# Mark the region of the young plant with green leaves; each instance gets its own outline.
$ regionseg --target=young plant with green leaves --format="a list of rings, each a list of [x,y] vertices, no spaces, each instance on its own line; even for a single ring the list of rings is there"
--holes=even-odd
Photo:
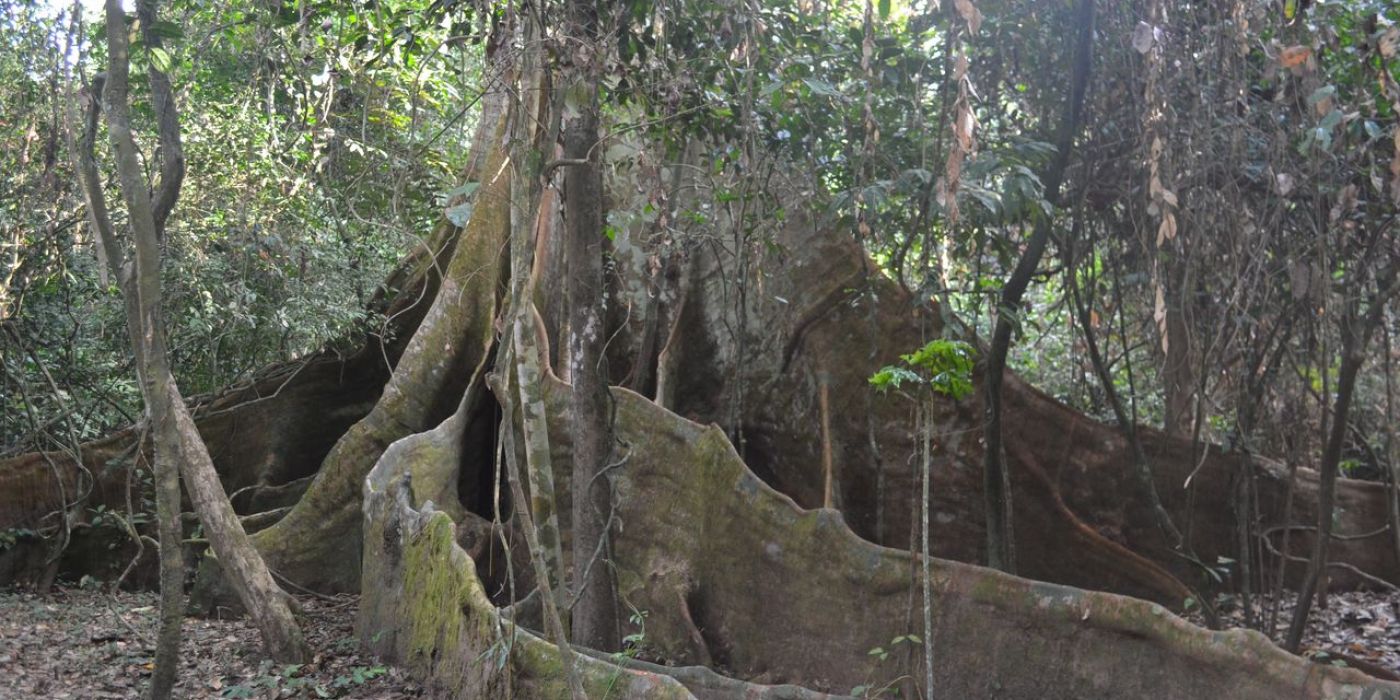
[[[929,529],[930,525],[930,489],[934,426],[931,400],[934,394],[961,400],[973,391],[972,378],[975,360],[975,350],[968,342],[938,338],[911,353],[901,355],[903,366],[886,366],[870,377],[869,382],[880,391],[899,390],[906,384],[927,389],[916,398],[919,405],[917,430],[921,433],[921,516],[920,561],[922,570],[923,620],[924,632],[923,641],[926,691],[928,698],[933,696],[933,635]],[[911,642],[918,638],[907,634],[901,639]]]

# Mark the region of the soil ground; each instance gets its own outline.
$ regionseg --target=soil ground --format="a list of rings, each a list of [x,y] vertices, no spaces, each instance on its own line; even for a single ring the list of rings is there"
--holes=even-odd
[[[21,592],[0,592],[0,700],[63,699],[101,700],[139,698],[149,682],[157,620],[157,596],[153,593],[104,592],[74,588],[56,588],[44,596]],[[384,665],[363,653],[353,630],[357,599],[349,596],[331,599],[301,597],[303,630],[314,652],[313,662],[300,667],[275,666],[262,660],[258,631],[246,620],[185,619],[181,666],[174,696],[180,698],[338,698],[376,700],[419,697],[422,690],[398,669]]]
[[[1400,591],[1352,591],[1329,594],[1326,608],[1314,605],[1301,649],[1303,655],[1317,662],[1356,666],[1373,675],[1388,672],[1400,679]],[[1279,598],[1276,613],[1273,598],[1260,596],[1253,599],[1253,624],[1246,624],[1246,611],[1239,596],[1223,596],[1217,605],[1224,627],[1259,629],[1278,644],[1285,637],[1296,600],[1293,592],[1284,592]],[[1190,614],[1186,617],[1196,624],[1204,625],[1203,618],[1198,614]]]
[[[105,592],[75,588],[56,588],[44,597],[28,592],[0,592],[0,700],[40,698],[93,700],[139,698],[149,679],[157,614],[155,593]],[[316,654],[312,663],[299,667],[274,666],[262,660],[257,632],[246,620],[187,619],[184,628],[183,658],[175,693],[179,698],[342,698],[360,700],[384,700],[421,697],[424,690],[400,671],[364,654],[352,630],[357,600],[353,595],[333,598],[302,597],[304,631]],[[1305,654],[1322,663],[1375,666],[1362,670],[1389,672],[1400,676],[1400,592],[1350,592],[1333,594],[1326,609],[1315,608],[1304,644]],[[1227,626],[1244,627],[1245,612],[1237,597],[1222,598],[1219,610]],[[1294,605],[1291,595],[1281,600],[1276,617],[1280,637]],[[1273,601],[1256,597],[1254,620],[1268,622]]]

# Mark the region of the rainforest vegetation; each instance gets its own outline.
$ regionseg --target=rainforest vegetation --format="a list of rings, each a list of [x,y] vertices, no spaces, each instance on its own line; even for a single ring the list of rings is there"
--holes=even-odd
[[[1400,6],[1387,0],[506,0],[0,0],[0,583],[4,608],[42,611],[89,594],[132,648],[109,672],[112,697],[790,698],[1400,698],[1400,339],[1400,25]],[[236,683],[193,666],[214,619],[245,618],[259,672]],[[38,637],[0,647],[0,671],[20,698],[53,691],[35,684],[53,650]],[[369,661],[322,683],[331,647]],[[337,634],[316,626],[329,609],[348,616]]]

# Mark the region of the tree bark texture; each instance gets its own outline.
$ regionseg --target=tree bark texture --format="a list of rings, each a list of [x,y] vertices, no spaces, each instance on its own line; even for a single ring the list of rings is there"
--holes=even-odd
[[[569,340],[573,458],[572,485],[573,573],[572,641],[604,652],[619,649],[620,637],[609,540],[613,508],[608,471],[614,446],[608,372],[604,351],[607,333],[603,270],[604,248],[604,209],[599,136],[598,69],[598,19],[594,5],[587,0],[570,2],[569,39],[576,44],[571,68],[566,74],[563,132],[564,160],[575,164],[565,167],[563,209],[568,266]]]
[[[576,643],[603,650],[614,650],[618,644],[615,605],[607,541],[612,506],[607,468],[613,457],[613,440],[606,368],[602,352],[606,337],[604,318],[602,195],[597,163],[569,168],[566,172],[564,206],[568,245],[568,291],[570,302],[571,421],[575,457],[572,478],[574,492],[582,495],[572,501],[574,590],[573,636]],[[566,158],[587,158],[597,140],[596,111],[592,117],[582,116],[565,124]]]
[[[494,341],[494,321],[505,278],[506,251],[509,238],[509,176],[502,171],[504,115],[486,129],[496,147],[482,174],[487,178],[477,191],[474,212],[456,245],[433,302],[414,333],[371,412],[345,432],[326,457],[308,491],[281,521],[255,535],[255,543],[272,566],[298,586],[319,590],[357,590],[360,565],[359,485],[385,448],[397,439],[429,428],[446,418],[457,404],[475,367],[479,366]],[[196,587],[196,604],[205,609],[228,598],[216,569],[205,566]]]
[[[748,471],[721,430],[687,421],[627,390],[613,389],[619,435],[633,447],[630,460],[617,469],[618,507],[629,526],[615,538],[620,594],[638,609],[649,610],[645,638],[681,666],[705,655],[740,680],[667,667],[595,666],[596,656],[579,668],[591,698],[600,674],[645,697],[843,697],[858,685],[896,680],[910,669],[867,653],[905,630],[910,605],[920,606],[923,578],[910,554],[859,540],[831,510],[803,510]],[[935,600],[932,643],[940,650],[934,681],[937,695],[948,697],[1200,698],[1229,687],[1232,699],[1400,697],[1400,687],[1349,669],[1314,663],[1281,651],[1254,631],[1208,632],[1144,601],[1021,579],[974,566],[933,560],[928,578]],[[456,467],[450,455],[438,462],[383,459],[366,482],[366,590],[356,631],[375,651],[408,664],[442,695],[496,696],[509,680],[500,665],[472,661],[516,636],[517,652],[509,656],[517,698],[560,697],[563,673],[545,641],[496,620],[480,589],[472,561],[453,544],[450,519],[414,498],[410,474]],[[567,414],[571,389],[557,380],[548,386],[551,417]],[[555,463],[567,470],[568,439],[558,439]]]
[[[128,86],[129,59],[124,10],[117,0],[107,2],[107,34],[110,63],[104,98],[109,132],[116,155],[118,176],[129,219],[134,256],[115,271],[123,282],[129,334],[138,359],[143,396],[154,433],[158,479],[162,480],[161,496],[178,495],[172,487],[174,469],[183,471],[191,499],[242,601],[250,609],[270,656],[285,663],[306,662],[310,654],[289,607],[290,598],[280,590],[237,520],[206,449],[197,432],[180,395],[169,364],[161,306],[161,225],[176,201],[183,162],[162,169],[165,177],[154,204],[146,184],[129,121]],[[152,81],[157,97],[162,143],[173,148],[178,159],[178,127],[168,83],[162,75]],[[108,260],[115,264],[124,259],[108,222],[99,228]],[[175,571],[168,558],[178,556],[181,537],[162,542],[163,570]],[[154,21],[154,7],[145,3],[143,13],[148,21]],[[183,585],[183,574],[178,584],[163,577],[163,588]],[[161,528],[169,535],[169,522]],[[169,503],[163,513],[170,516]]]

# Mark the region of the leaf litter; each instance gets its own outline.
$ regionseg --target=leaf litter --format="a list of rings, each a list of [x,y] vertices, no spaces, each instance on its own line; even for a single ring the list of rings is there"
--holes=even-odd
[[[0,591],[0,700],[37,698],[98,700],[142,697],[150,681],[158,616],[158,597],[154,592],[105,592],[89,589],[56,587],[44,596],[22,591]],[[257,630],[245,619],[222,620],[187,617],[183,626],[180,667],[173,695],[179,698],[338,698],[358,700],[383,700],[420,697],[425,691],[401,670],[383,663],[364,650],[353,630],[358,598],[352,595],[326,598],[299,598],[304,612],[299,619],[314,656],[311,663],[299,666],[275,665],[264,659]]]

